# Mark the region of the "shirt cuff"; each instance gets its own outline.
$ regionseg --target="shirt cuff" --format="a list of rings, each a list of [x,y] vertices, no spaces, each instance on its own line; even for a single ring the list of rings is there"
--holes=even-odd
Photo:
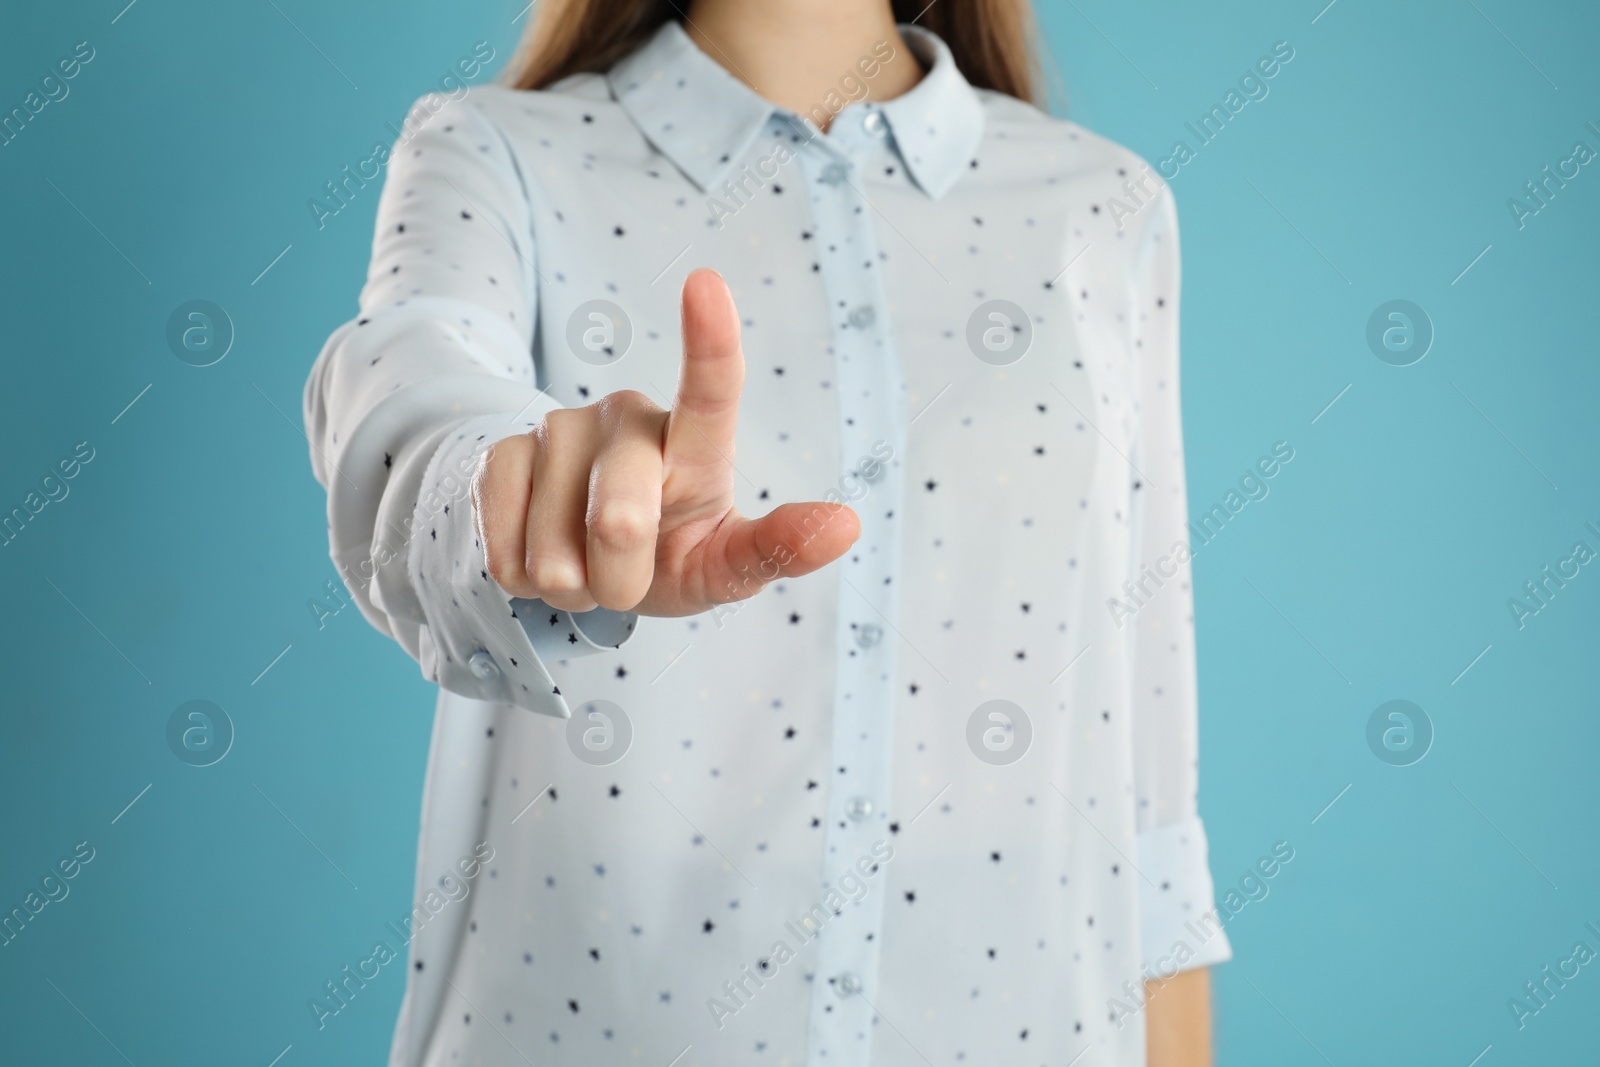
[[[508,704],[557,718],[569,718],[571,713],[545,662],[620,647],[636,629],[638,615],[601,609],[576,615],[551,609],[539,601],[511,597],[489,576],[467,488],[484,452],[497,441],[524,432],[556,404],[548,402],[512,416],[502,413],[471,418],[444,436],[424,475],[416,513],[432,517],[425,529],[416,530],[408,564],[425,620],[419,633],[419,663],[424,676],[452,692],[490,702]]]
[[[1231,946],[1223,929],[1223,919],[1214,903],[1214,888],[1208,864],[1208,845],[1203,823],[1197,816],[1138,834],[1137,847],[1142,878],[1140,884],[1140,918],[1143,966],[1147,978],[1169,978],[1179,972],[1224,962],[1232,958]]]
[[[557,661],[618,649],[630,639],[637,626],[639,616],[635,613],[598,608],[582,613],[572,613],[553,608],[538,599],[513,598],[510,603],[535,652],[542,660]]]

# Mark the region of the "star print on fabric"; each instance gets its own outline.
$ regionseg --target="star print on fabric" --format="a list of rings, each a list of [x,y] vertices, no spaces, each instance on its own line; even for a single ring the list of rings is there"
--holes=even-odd
[[[873,986],[941,1022],[915,1037],[931,1063],[977,1063],[1025,1040],[1031,1063],[1068,1063],[1090,1044],[1101,1067],[1139,1067],[1138,1027],[1103,1018],[1118,975],[1140,974],[1145,950],[1183,938],[1214,899],[1196,806],[1192,591],[1187,567],[1134,605],[1119,579],[1186,536],[1177,390],[1177,232],[1171,194],[1160,189],[1130,217],[1106,208],[1141,166],[1122,148],[998,93],[975,93],[916,26],[903,31],[928,74],[896,104],[841,112],[838,136],[801,135],[669,22],[656,40],[615,67],[533,93],[483,85],[413,129],[388,162],[360,315],[333,339],[307,390],[306,428],[329,498],[331,543],[375,555],[381,541],[403,558],[346,585],[441,690],[422,814],[418,884],[428,886],[483,839],[495,848],[450,922],[430,924],[412,946],[433,972],[448,951],[469,1006],[442,983],[410,983],[397,1056],[485,1064],[548,1041],[573,1062],[614,1062],[616,1040],[649,1050],[705,1023],[708,996],[737,1008],[725,1035],[692,1050],[702,1067],[744,1067],[751,1057],[809,1067],[899,1056]],[[567,407],[631,389],[664,404],[681,357],[679,287],[695,262],[715,262],[734,290],[747,366],[731,480],[738,510],[757,516],[782,503],[842,499],[860,518],[861,535],[834,565],[687,618],[562,611],[502,591],[485,560],[470,483],[487,450]],[[997,368],[970,341],[973,316],[990,299],[1017,301],[1032,332],[1026,358]],[[985,763],[980,705],[1000,698],[1026,709],[1034,749],[1009,769]],[[599,339],[597,368],[572,347],[571,317],[594,299],[622,309],[629,333]],[[828,914],[826,931],[770,975],[756,961],[812,903]],[[1137,850],[1142,877],[1123,878],[1082,814]],[[382,470],[369,493],[347,493],[323,456],[347,471]],[[835,913],[826,894],[848,873],[868,890]],[[836,980],[852,970],[867,978],[862,996],[839,997]],[[1199,965],[1227,957],[1221,934],[1200,949]],[[780,143],[792,156],[774,175],[759,164]],[[859,126],[868,110],[884,117],[882,137]]]

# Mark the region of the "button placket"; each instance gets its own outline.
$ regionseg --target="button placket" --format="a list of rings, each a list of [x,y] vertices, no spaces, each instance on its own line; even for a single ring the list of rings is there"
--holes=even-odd
[[[840,562],[830,777],[820,884],[845,902],[818,935],[808,1046],[808,1067],[868,1067],[875,1031],[872,987],[878,976],[883,911],[889,890],[889,874],[871,853],[874,842],[888,837],[885,813],[891,786],[897,643],[886,639],[885,619],[894,619],[900,531],[891,516],[901,514],[902,465],[861,459],[888,442],[896,456],[903,455],[906,432],[903,383],[889,322],[870,210],[833,145],[810,144],[799,155],[812,180],[810,197],[824,292],[833,316],[834,369],[840,406],[839,454],[845,470],[855,470],[871,491],[856,507],[863,529],[855,549]],[[882,153],[882,145],[868,139],[875,110],[840,127],[840,143],[854,156]],[[841,893],[841,878],[866,882],[867,895]],[[875,873],[864,878],[856,864],[864,856]]]

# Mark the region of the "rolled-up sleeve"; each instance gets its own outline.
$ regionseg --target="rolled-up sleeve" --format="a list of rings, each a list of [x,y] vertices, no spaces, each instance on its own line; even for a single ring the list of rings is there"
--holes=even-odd
[[[412,107],[406,131],[388,154],[370,265],[357,316],[336,330],[323,347],[304,390],[304,414],[314,474],[327,491],[331,557],[364,616],[417,661],[425,677],[456,693],[560,717],[570,714],[545,664],[550,660],[620,645],[634,629],[635,616],[603,611],[575,617],[530,600],[514,600],[489,577],[473,510],[470,482],[485,453],[496,441],[526,432],[559,404],[537,386],[532,352],[539,288],[528,192],[503,137],[473,100],[432,95]]]
[[[1147,566],[1162,578],[1161,589],[1121,625],[1132,627],[1134,763],[1137,804],[1141,931],[1145,967],[1162,976],[1231,959],[1231,947],[1215,913],[1205,829],[1198,812],[1198,736],[1193,603],[1179,391],[1178,317],[1179,253],[1176,213],[1170,190],[1164,188],[1154,205],[1136,257],[1131,298],[1139,418],[1134,460],[1141,483],[1135,491],[1133,579]]]

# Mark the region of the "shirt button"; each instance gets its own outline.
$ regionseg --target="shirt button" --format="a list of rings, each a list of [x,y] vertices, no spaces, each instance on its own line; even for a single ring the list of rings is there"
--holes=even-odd
[[[854,972],[847,971],[835,977],[835,990],[839,996],[847,998],[860,992],[862,988],[859,976]]]
[[[857,625],[855,639],[860,648],[867,649],[876,646],[882,639],[883,631],[880,626],[870,623]]]
[[[875,311],[870,305],[863,305],[855,308],[849,314],[848,318],[851,325],[859,329],[864,329],[871,326],[875,321]]]
[[[870,110],[864,117],[862,121],[863,129],[869,134],[875,137],[881,137],[886,130],[886,123],[882,114],[875,110]]]
[[[869,798],[862,796],[855,796],[848,799],[845,806],[845,813],[851,821],[859,822],[870,816],[873,810],[873,805]]]
[[[473,674],[480,679],[487,680],[498,676],[500,672],[498,667],[491,655],[487,651],[479,650],[469,658],[468,665]]]
[[[870,462],[862,464],[856,473],[869,483],[876,483],[884,477],[886,470],[885,464],[881,462]]]
[[[845,166],[838,162],[833,162],[824,167],[820,175],[820,179],[824,184],[836,186],[846,180],[847,170]]]

